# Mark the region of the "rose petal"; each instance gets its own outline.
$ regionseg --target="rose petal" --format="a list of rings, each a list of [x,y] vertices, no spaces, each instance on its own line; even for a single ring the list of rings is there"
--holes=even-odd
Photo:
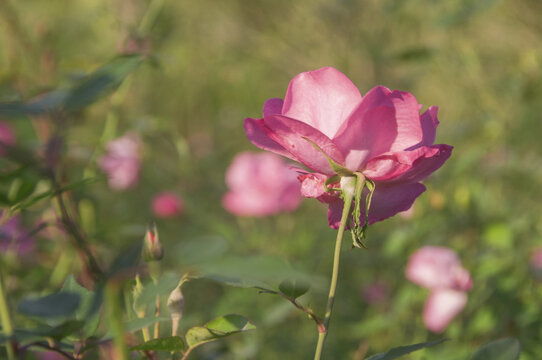
[[[282,115],[299,120],[318,130],[327,136],[332,138],[345,120],[362,99],[358,89],[344,74],[331,67],[325,67],[320,69],[299,74],[290,83],[285,97]]]
[[[295,161],[298,161],[293,155],[286,151],[283,147],[273,140],[268,136],[265,127],[264,120],[260,119],[246,118],[244,122],[244,126],[246,134],[249,140],[256,146],[264,150],[271,151],[275,153],[289,158]]]
[[[423,312],[423,320],[425,325],[430,331],[438,333],[443,332],[451,321],[465,306],[467,302],[467,294],[461,291],[446,289],[441,289],[432,292],[426,301]]]
[[[436,136],[436,130],[439,123],[437,116],[438,110],[438,106],[431,106],[422,114],[420,118],[423,134],[422,145],[429,146],[433,144]]]
[[[415,182],[421,181],[427,177],[442,166],[446,160],[450,157],[453,147],[448,145],[433,145],[431,146],[423,146],[410,151],[404,151],[381,155],[370,160],[367,164],[363,174],[374,181]]]
[[[264,103],[263,110],[263,116],[273,115],[276,114],[281,115],[282,113],[283,104],[283,100],[279,98],[270,98]]]
[[[369,224],[372,224],[390,217],[400,212],[408,210],[419,195],[425,191],[425,186],[420,183],[396,184],[390,185],[382,183],[376,183],[376,185],[369,212]],[[363,220],[365,211],[364,212],[363,205],[361,211]]]
[[[396,91],[392,91],[382,86],[375,88],[368,92],[359,105],[351,114],[347,120],[339,130],[333,140],[345,156],[347,167],[354,171],[362,169],[367,160],[387,152],[401,151],[418,144],[422,139],[422,131],[417,101],[411,93]]]
[[[327,213],[328,223],[330,227],[334,229],[338,229],[340,225],[344,204],[343,200],[337,197],[337,199],[329,204],[328,212]]]
[[[337,163],[343,164],[344,160],[342,154],[331,140],[327,136],[316,129],[300,121],[283,116],[277,115],[271,115],[264,118],[267,134],[271,139],[280,145],[296,158],[300,162],[319,173],[330,175],[334,173],[322,151]],[[308,141],[305,138],[309,139],[317,145],[321,151],[319,151]]]

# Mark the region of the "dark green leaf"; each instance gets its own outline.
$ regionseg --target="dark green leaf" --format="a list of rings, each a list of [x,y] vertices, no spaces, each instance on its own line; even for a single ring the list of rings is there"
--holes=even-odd
[[[182,352],[185,348],[184,341],[179,337],[173,336],[170,337],[155,339],[146,342],[140,345],[131,348],[131,350],[152,351],[161,351],[178,352]]]
[[[519,341],[514,338],[505,338],[488,343],[479,348],[473,356],[471,360],[485,360],[489,359],[494,360],[518,360],[520,356],[521,349],[521,345]]]
[[[219,339],[220,338],[232,335],[237,333],[255,329],[257,328],[243,316],[234,314],[227,315],[217,318],[211,321],[204,326],[194,327],[188,330],[186,334],[186,341],[188,346],[192,348],[200,345],[204,343]]]
[[[46,317],[55,317],[72,315],[77,309],[80,303],[80,296],[77,294],[64,292],[57,293],[38,298],[28,298],[22,300],[18,307],[18,311],[23,314],[31,316]]]
[[[120,255],[116,257],[109,269],[107,270],[106,275],[108,277],[112,277],[118,275],[123,276],[129,274],[134,267],[136,267],[140,260],[143,247],[143,243],[139,241],[138,243],[123,251],[121,251]]]
[[[76,86],[72,90],[65,101],[65,108],[68,110],[76,110],[88,106],[100,98],[106,95],[118,87],[126,77],[138,67],[142,61],[141,55],[128,55],[119,57],[104,65],[91,74],[83,80]]]
[[[449,339],[443,339],[434,341],[404,346],[393,348],[388,351],[389,352],[373,355],[365,360],[390,360],[398,358],[402,356],[421,349],[434,346],[448,340]]]
[[[286,280],[279,284],[279,290],[284,294],[289,297],[295,299],[305,294],[309,290],[310,286],[309,282],[297,279],[292,280]]]

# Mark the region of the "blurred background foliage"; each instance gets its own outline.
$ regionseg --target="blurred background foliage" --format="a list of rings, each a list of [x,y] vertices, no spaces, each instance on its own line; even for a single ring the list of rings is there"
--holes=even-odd
[[[466,360],[480,344],[503,337],[518,337],[523,345],[522,360],[538,359],[542,351],[542,285],[533,276],[529,261],[533,250],[542,245],[542,167],[540,134],[542,130],[542,3],[536,0],[414,0],[410,1],[344,0],[254,1],[82,0],[26,1],[0,0],[0,101],[27,101],[53,89],[64,88],[119,54],[140,52],[151,56],[113,95],[65,119],[62,166],[67,184],[96,176],[101,180],[76,188],[71,194],[81,221],[101,264],[107,264],[128,245],[141,241],[151,215],[150,202],[155,193],[168,190],[182,195],[186,206],[182,218],[157,221],[165,252],[163,268],[180,276],[200,261],[213,263],[213,256],[257,259],[246,264],[268,264],[259,257],[281,258],[298,271],[318,275],[314,285],[301,301],[323,314],[335,232],[328,228],[323,204],[307,199],[296,212],[259,219],[237,218],[223,210],[220,199],[226,191],[223,174],[237,152],[255,149],[244,136],[243,117],[259,117],[265,99],[284,96],[288,82],[297,73],[329,65],[343,71],[364,93],[377,84],[412,92],[425,107],[438,104],[440,123],[436,142],[455,146],[451,159],[425,183],[428,189],[416,202],[412,219],[396,217],[370,227],[367,250],[345,250],[331,331],[326,346],[327,359],[361,359],[394,346],[448,337],[452,340],[404,359]],[[312,357],[316,336],[314,324],[282,299],[247,289],[224,286],[209,280],[189,282],[183,287],[186,301],[182,329],[227,313],[244,314],[259,329],[197,350],[191,359],[303,359]],[[474,277],[467,307],[441,336],[428,333],[420,319],[427,291],[405,280],[404,270],[409,254],[425,244],[451,246]],[[56,291],[69,273],[78,273],[81,266],[62,233],[36,234],[38,251],[31,257],[4,256],[10,299],[14,305],[25,295]],[[144,142],[144,163],[137,188],[119,193],[110,190],[96,163],[108,141],[129,131],[138,133]],[[46,115],[7,119],[16,130],[19,145],[40,152],[53,130]],[[40,201],[22,210],[23,222],[29,228],[53,210],[48,201]],[[367,304],[362,291],[375,282],[385,285],[385,297],[377,304]],[[46,180],[35,184],[34,194],[48,187]],[[246,267],[243,271],[256,274],[260,270]],[[273,271],[276,261],[260,272]],[[24,325],[26,319],[19,315],[15,320]]]

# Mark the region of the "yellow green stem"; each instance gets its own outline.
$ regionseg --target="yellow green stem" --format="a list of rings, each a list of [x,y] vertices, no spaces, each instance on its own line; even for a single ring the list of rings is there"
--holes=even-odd
[[[0,316],[3,334],[7,336],[5,337],[10,337],[13,333],[13,329],[9,312],[9,310],[4,290],[3,281],[1,274],[0,277]],[[15,360],[15,356],[11,341],[6,343],[6,347],[7,355],[9,360]]]
[[[323,324],[323,328],[319,329],[319,334],[315,353],[314,360],[321,360],[325,340],[329,329],[329,325],[332,313],[335,297],[338,278],[342,240],[345,228],[350,215],[350,211],[354,194],[348,191],[344,191],[344,205],[340,224],[337,235],[334,254],[333,268],[325,316]]]

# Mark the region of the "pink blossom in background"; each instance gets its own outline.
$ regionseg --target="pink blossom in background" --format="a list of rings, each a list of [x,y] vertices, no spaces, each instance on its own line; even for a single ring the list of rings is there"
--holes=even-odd
[[[36,353],[38,359],[43,360],[64,360],[67,358],[57,352],[53,351],[42,351],[40,352],[35,352],[35,355]]]
[[[531,257],[531,265],[533,268],[542,269],[542,248],[537,248],[533,253]]]
[[[152,205],[152,209],[155,216],[159,218],[168,218],[178,216],[180,215],[183,209],[183,205],[182,201],[179,196],[173,193],[168,192],[164,192],[157,195],[153,198]]]
[[[16,138],[15,133],[10,125],[11,124],[5,123],[7,122],[0,121],[0,155],[4,155],[5,153],[5,149],[2,149],[6,146],[14,146],[16,142]]]
[[[280,157],[267,153],[260,153],[242,152],[235,157],[226,174],[226,181],[229,191],[223,198],[222,202],[225,209],[236,215],[245,216],[264,216],[286,211],[294,211],[301,202],[300,185],[297,179],[297,173],[288,167]]]
[[[367,304],[372,305],[376,305],[386,301],[389,297],[390,290],[388,285],[384,283],[376,281],[366,286],[363,290],[362,295],[363,299]]]
[[[0,252],[5,253],[9,251],[13,251],[20,255],[28,254],[33,251],[35,246],[33,238],[29,236],[28,231],[22,227],[21,222],[20,215],[16,215],[8,219],[2,219],[3,222],[0,225]],[[4,215],[0,213],[0,218],[4,218]]]
[[[439,333],[445,330],[450,321],[464,308],[467,302],[467,296],[466,292],[470,290],[472,286],[472,281],[469,272],[461,266],[461,262],[456,253],[452,250],[444,247],[434,246],[425,246],[416,251],[410,258],[406,270],[406,277],[411,281],[430,290],[430,294],[424,306],[423,318],[425,326],[431,331]]]
[[[100,167],[108,176],[108,182],[111,189],[118,190],[124,190],[133,187],[137,185],[141,164],[141,148],[142,146],[140,138],[135,134],[129,133],[108,143],[106,147],[106,154],[102,156],[99,162]]]
[[[369,213],[370,224],[387,218],[410,208],[414,201],[426,188],[420,182],[443,165],[451,154],[452,147],[448,145],[433,145],[438,124],[437,115],[438,108],[433,106],[420,115],[420,106],[412,94],[395,90],[391,91],[383,86],[374,87],[363,98],[353,83],[342,73],[330,66],[318,70],[299,74],[290,83],[284,99],[274,98],[268,99],[263,105],[263,119],[245,118],[245,131],[250,141],[258,147],[281,155],[301,163],[314,172],[300,176],[302,196],[313,197],[329,205],[328,220],[331,227],[338,228],[342,211],[343,203],[337,192],[330,194],[324,192],[324,181],[335,174],[322,151],[335,162],[353,172],[358,172],[377,183]],[[321,151],[315,148],[307,139],[316,144]],[[361,217],[365,217],[363,207]]]

